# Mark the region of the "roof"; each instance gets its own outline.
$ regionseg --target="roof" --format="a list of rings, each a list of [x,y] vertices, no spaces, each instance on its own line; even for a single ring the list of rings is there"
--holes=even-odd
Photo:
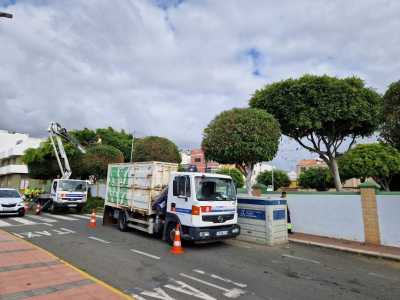
[[[17,133],[11,133],[4,131],[0,131],[0,159],[13,156],[19,156],[23,155],[25,151],[29,148],[36,148],[40,146],[40,143],[45,139],[31,137],[27,134]]]
[[[318,159],[303,159],[305,160],[301,160],[296,164],[299,166],[312,166],[325,164],[322,160]]]

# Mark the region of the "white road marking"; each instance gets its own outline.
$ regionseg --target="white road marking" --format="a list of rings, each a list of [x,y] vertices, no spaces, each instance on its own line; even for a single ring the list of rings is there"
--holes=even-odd
[[[204,271],[198,269],[194,269],[193,271],[199,274],[206,275],[210,276],[211,278],[220,280],[227,283],[230,283],[237,286],[241,288],[246,288],[247,286],[247,284],[239,283],[227,278],[224,278],[220,276],[214,274],[210,274]]]
[[[175,291],[178,292],[194,297],[199,298],[205,300],[217,300],[217,299],[185,283],[185,282],[173,280],[178,286],[172,284],[168,284],[163,287],[165,287]]]
[[[84,215],[71,214],[71,216],[82,219],[88,219],[86,220],[90,219],[90,216]]]
[[[79,220],[78,219],[65,216],[60,215],[56,215],[52,214],[53,215],[46,214],[45,215],[50,217],[51,216],[52,218],[64,220],[73,221]]]
[[[14,218],[10,218],[11,220],[21,223],[25,225],[33,225],[37,224],[37,223],[24,218],[18,217]]]
[[[96,218],[103,218],[103,215],[97,215],[96,213]],[[92,215],[90,214],[85,214],[85,215],[90,217]]]
[[[131,249],[129,250],[135,253],[139,254],[155,259],[160,260],[158,259],[162,259],[158,256],[157,256],[144,252],[134,249]]]
[[[225,296],[229,298],[236,298],[243,294],[245,294],[245,291],[235,288],[230,290],[218,285],[203,280],[196,277],[191,276],[183,273],[180,273],[179,275],[186,278],[196,281],[205,285],[207,285],[223,291],[225,292],[224,295]]]
[[[0,220],[0,227],[4,227],[13,226],[11,224],[4,221]]]
[[[57,220],[52,219],[48,218],[35,215],[29,215],[25,217],[31,218],[45,222],[51,223],[58,222]]]
[[[102,243],[106,244],[110,244],[111,242],[105,240],[92,236],[88,236],[89,239],[95,240]]]
[[[154,292],[150,291],[144,291],[140,294],[142,295],[152,297],[157,299],[170,300],[175,300],[175,298],[173,298],[166,293],[163,289],[159,288],[156,288],[155,287]]]
[[[284,257],[298,260],[303,261],[310,262],[316,264],[320,264],[320,262],[316,260],[300,257],[290,255],[286,254],[283,254],[280,256]]]

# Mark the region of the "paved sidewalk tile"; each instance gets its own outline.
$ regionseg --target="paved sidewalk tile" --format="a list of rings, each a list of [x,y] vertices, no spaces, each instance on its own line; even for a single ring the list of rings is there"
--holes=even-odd
[[[132,298],[118,291],[104,283],[84,273],[77,270],[54,256],[39,248],[10,234],[0,230],[0,300],[18,300],[33,299],[37,300],[60,299],[78,299],[97,300],[108,299],[112,300],[117,299],[132,299]]]
[[[289,234],[289,241],[294,242],[335,249],[350,252],[367,255],[392,259],[396,260],[400,260],[400,248],[395,247],[381,246],[372,245],[359,242],[338,239],[319,236],[307,234],[299,233]]]

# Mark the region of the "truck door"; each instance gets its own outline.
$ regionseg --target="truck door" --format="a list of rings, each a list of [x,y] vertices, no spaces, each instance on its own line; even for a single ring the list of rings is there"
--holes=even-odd
[[[54,180],[51,187],[51,191],[50,196],[51,194],[51,198],[53,201],[57,201],[57,193],[58,181],[56,180]]]
[[[173,213],[174,213],[178,216],[180,221],[182,225],[191,226],[192,201],[191,194],[191,190],[190,177],[186,175],[181,176],[175,176],[173,183],[173,188],[171,200],[168,198],[168,210]]]

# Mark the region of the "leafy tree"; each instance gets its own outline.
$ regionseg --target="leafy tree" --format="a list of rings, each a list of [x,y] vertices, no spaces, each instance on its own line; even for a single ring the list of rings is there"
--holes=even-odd
[[[244,184],[243,174],[236,168],[225,168],[227,167],[217,170],[218,175],[219,174],[223,174],[226,175],[231,176],[233,180],[236,187],[237,188],[242,188]]]
[[[114,147],[110,145],[105,145],[99,144],[91,147],[87,149],[87,153],[83,157],[81,165],[85,172],[86,177],[91,175],[95,175],[97,179],[102,179],[107,178],[108,164],[115,163],[120,163],[124,162],[124,157],[121,151]]]
[[[326,191],[330,188],[334,188],[334,181],[330,172],[329,169],[320,167],[315,167],[302,172],[299,177],[299,185],[303,188],[311,189],[315,189],[318,191]]]
[[[272,114],[280,123],[283,134],[287,135],[297,141],[301,146],[310,151],[317,153],[322,160],[327,164],[333,176],[337,191],[342,187],[337,163],[340,147],[345,145],[348,140],[347,150],[351,148],[357,137],[369,136],[377,129],[381,122],[382,99],[373,89],[366,88],[362,80],[354,77],[342,79],[326,76],[306,75],[298,79],[290,79],[267,85],[262,90],[257,90],[250,101],[250,107],[263,109]]]
[[[274,170],[273,174],[274,178],[274,190],[276,190],[282,187],[288,187],[290,184],[290,180],[286,172],[282,170],[276,169],[278,170]],[[256,179],[257,182],[266,186],[272,185],[272,171],[264,171],[259,174]]]
[[[166,138],[155,136],[149,136],[141,139],[136,139],[134,143],[133,160],[137,162],[146,161],[158,161],[176,163],[181,163],[181,157],[179,151],[177,147],[173,142]]]
[[[400,173],[400,152],[391,146],[380,143],[375,143],[373,144],[360,144],[355,147],[342,156],[339,160],[339,164],[342,176],[344,179],[355,178],[359,178],[364,181],[366,178],[371,177],[386,190],[390,190],[390,184],[394,175]]]
[[[281,134],[279,124],[273,116],[262,110],[249,108],[235,109],[225,111],[220,114],[204,129],[202,147],[208,160],[213,160],[223,164],[234,164],[246,176],[246,188],[249,194],[251,193],[251,177],[255,164],[259,162],[272,160],[277,153],[279,141]]]
[[[132,145],[132,140],[133,136],[131,134],[127,134],[124,130],[117,131],[110,127],[106,128],[101,128],[96,130],[96,135],[100,140],[102,144],[110,145],[118,149],[123,153],[125,163],[130,161]]]
[[[383,140],[400,151],[400,80],[391,84],[386,92],[383,97],[384,105],[384,123],[381,134],[383,138]]]

